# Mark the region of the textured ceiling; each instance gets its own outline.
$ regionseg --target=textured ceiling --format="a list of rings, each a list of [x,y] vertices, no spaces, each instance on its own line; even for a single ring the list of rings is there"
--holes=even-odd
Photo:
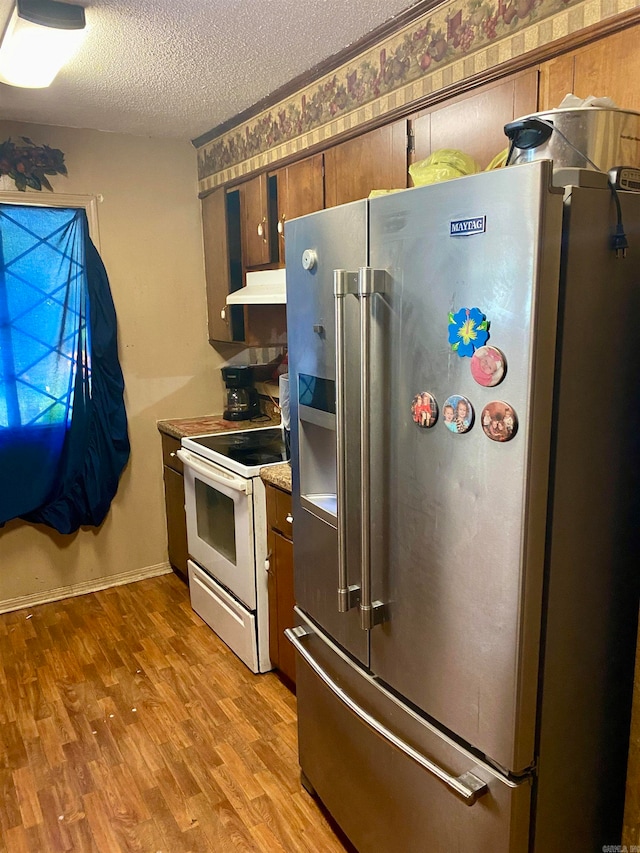
[[[294,78],[342,50],[413,4],[408,0],[216,0],[87,0],[85,4],[88,34],[79,53],[47,90],[26,90],[0,84],[0,118],[150,136],[166,136],[193,139],[242,112]],[[12,0],[0,0],[0,32],[4,29],[12,8]]]

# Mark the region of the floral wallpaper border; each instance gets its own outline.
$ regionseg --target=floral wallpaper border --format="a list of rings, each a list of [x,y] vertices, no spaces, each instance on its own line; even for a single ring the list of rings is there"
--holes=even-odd
[[[349,62],[278,104],[205,144],[198,151],[199,192],[205,192],[328,139],[399,107],[524,54],[534,49],[640,5],[637,0],[445,0],[439,6]]]

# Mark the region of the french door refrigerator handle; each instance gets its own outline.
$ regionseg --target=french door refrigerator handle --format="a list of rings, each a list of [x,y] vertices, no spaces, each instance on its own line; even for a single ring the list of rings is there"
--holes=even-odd
[[[347,708],[372,729],[410,758],[444,783],[463,799],[466,805],[473,806],[477,799],[488,791],[487,783],[469,770],[457,777],[450,774],[396,735],[359,705],[342,689],[318,663],[301,642],[301,638],[310,633],[308,629],[301,627],[285,629],[284,634],[299,654],[321,680]]]
[[[382,602],[372,602],[371,577],[371,492],[370,485],[371,475],[370,464],[371,460],[370,447],[370,387],[371,371],[370,346],[372,307],[372,296],[385,292],[386,278],[386,271],[363,267],[358,272],[358,291],[360,298],[360,357],[361,379],[361,440],[360,444],[361,462],[361,567],[360,620],[362,629],[369,630],[383,621],[386,611]]]
[[[347,542],[346,471],[346,444],[345,437],[346,415],[345,362],[344,340],[345,336],[344,309],[344,299],[348,294],[358,294],[358,274],[339,269],[334,271],[334,298],[336,341],[335,351],[336,355],[336,440],[337,470],[336,474],[338,567],[338,612],[346,612],[359,603],[360,588],[355,585],[349,586],[348,581],[346,548]]]

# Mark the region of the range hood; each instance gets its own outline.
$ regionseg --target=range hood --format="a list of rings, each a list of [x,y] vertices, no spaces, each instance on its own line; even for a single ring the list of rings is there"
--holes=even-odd
[[[285,268],[250,272],[246,273],[246,285],[229,295],[226,300],[228,305],[241,304],[286,304],[286,291]]]

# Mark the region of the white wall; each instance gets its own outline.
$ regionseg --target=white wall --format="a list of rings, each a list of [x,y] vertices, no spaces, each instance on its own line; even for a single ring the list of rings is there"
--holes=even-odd
[[[109,277],[118,318],[120,359],[124,374],[131,449],[131,458],[108,516],[99,529],[86,528],[66,537],[43,527],[12,520],[0,532],[0,607],[6,601],[163,564],[167,559],[160,438],[156,426],[156,419],[204,415],[222,411],[222,385],[219,372],[220,358],[208,344],[200,204],[197,195],[196,152],[188,142],[0,121],[0,141],[21,136],[63,150],[69,175],[50,177],[55,193],[102,194],[104,201],[98,206],[101,252]]]

